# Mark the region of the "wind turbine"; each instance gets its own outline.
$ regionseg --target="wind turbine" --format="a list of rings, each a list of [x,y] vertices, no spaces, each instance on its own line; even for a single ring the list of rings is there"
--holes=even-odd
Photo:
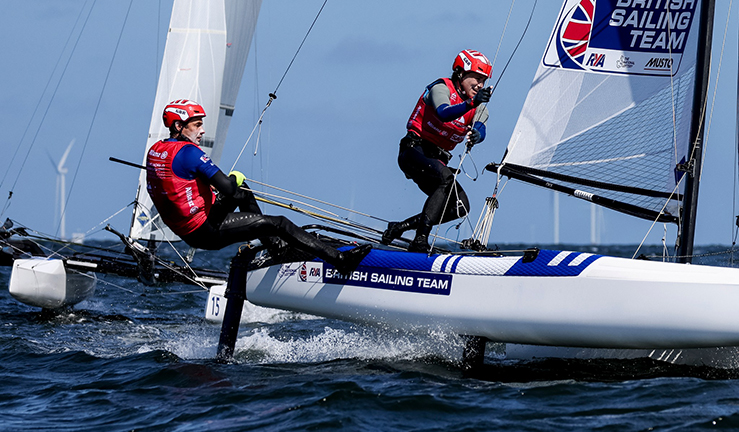
[[[54,162],[49,154],[50,159],[57,172],[56,185],[56,205],[59,209],[60,221],[59,231],[61,240],[66,238],[65,231],[65,216],[66,198],[65,193],[66,189],[65,182],[65,176],[68,170],[64,165],[72,147],[76,139],[72,139],[58,163]]]

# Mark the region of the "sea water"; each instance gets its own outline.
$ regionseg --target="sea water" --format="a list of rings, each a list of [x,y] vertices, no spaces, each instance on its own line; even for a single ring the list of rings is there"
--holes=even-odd
[[[250,319],[241,324],[233,362],[224,364],[214,361],[220,328],[203,320],[207,291],[176,283],[152,288],[117,276],[101,276],[95,297],[59,314],[46,314],[13,300],[8,293],[9,268],[0,269],[0,431],[124,431],[361,430],[455,431],[464,430],[730,430],[739,428],[739,370],[677,366],[651,360],[578,360],[510,361],[499,346],[488,344],[485,367],[473,376],[463,372],[460,361],[465,342],[458,336],[443,334],[412,335],[375,329],[307,315],[250,306]],[[234,252],[232,248],[203,255],[206,268],[225,268]],[[702,264],[730,265],[729,255],[709,255],[726,247],[700,248]],[[600,247],[594,252],[630,256],[634,247]],[[588,246],[569,249],[593,252]]]

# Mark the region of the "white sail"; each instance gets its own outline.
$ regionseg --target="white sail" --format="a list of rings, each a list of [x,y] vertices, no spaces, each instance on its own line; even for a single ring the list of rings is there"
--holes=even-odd
[[[205,134],[200,144],[203,149],[217,163],[221,155],[226,133],[240,83],[262,0],[175,0],[154,104],[144,159],[149,148],[159,140],[167,138],[169,134],[162,121],[162,112],[165,105],[172,100],[187,99],[196,101],[202,105],[207,115]],[[131,238],[145,240],[176,240],[177,238],[161,221],[146,190],[146,172],[141,172],[130,233]]]
[[[699,1],[565,0],[508,146],[504,163],[529,169],[530,174],[547,178],[550,173],[566,176],[551,181],[590,193],[658,213],[665,205],[667,214],[676,215],[678,202],[666,197],[674,191],[680,174],[675,165],[686,162],[694,85],[699,7]],[[631,187],[657,192],[653,195],[605,189],[603,184]]]
[[[220,159],[230,123],[232,117],[252,39],[256,26],[262,0],[225,0],[227,35],[227,46],[217,127],[216,128],[215,143],[210,154],[211,159],[218,163]]]

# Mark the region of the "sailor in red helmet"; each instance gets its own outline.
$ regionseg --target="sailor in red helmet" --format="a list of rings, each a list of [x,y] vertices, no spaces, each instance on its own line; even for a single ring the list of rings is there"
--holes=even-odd
[[[314,255],[333,265],[342,273],[352,271],[370,251],[370,245],[363,245],[341,253],[295,225],[284,216],[271,216],[262,214],[252,193],[245,182],[245,176],[236,170],[226,176],[198,146],[204,134],[203,121],[206,115],[202,106],[192,101],[183,99],[171,102],[165,108],[163,114],[164,125],[170,129],[170,138],[154,143],[147,154],[147,189],[162,219],[169,228],[189,245],[196,248],[214,250],[234,243],[259,239],[270,249],[271,255],[276,259],[285,245],[280,240],[296,248]]]
[[[382,237],[382,244],[389,244],[408,230],[415,229],[417,234],[407,250],[417,252],[431,252],[428,237],[433,226],[466,216],[469,211],[469,201],[462,187],[454,179],[454,172],[447,166],[454,148],[466,139],[469,145],[474,145],[484,140],[486,132],[485,124],[488,118],[488,111],[484,104],[490,100],[492,89],[484,86],[492,71],[492,64],[482,53],[472,50],[465,50],[456,55],[451,78],[441,78],[428,85],[418,101],[407,123],[407,135],[401,140],[398,164],[408,179],[412,179],[427,196],[422,212],[401,222],[390,222]]]

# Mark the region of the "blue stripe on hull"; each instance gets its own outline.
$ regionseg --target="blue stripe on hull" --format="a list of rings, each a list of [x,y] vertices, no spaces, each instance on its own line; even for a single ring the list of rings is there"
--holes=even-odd
[[[402,251],[393,251],[378,249],[373,249],[369,255],[362,261],[362,266],[403,269],[409,270],[426,271],[431,271],[434,260],[439,256],[437,255],[431,255],[430,257],[423,253],[419,253]]]
[[[535,260],[529,263],[524,263],[520,260],[504,274],[507,276],[577,276],[594,261],[602,256],[586,254],[583,260],[583,253],[573,252],[567,252],[548,250],[541,250]],[[558,263],[556,259],[564,253],[569,254],[563,257]],[[579,257],[580,259],[576,265],[572,265]]]
[[[524,264],[520,258],[508,269],[497,274],[501,276],[577,276],[591,264],[603,256],[585,253],[551,250],[540,250],[535,260]],[[425,254],[400,251],[393,251],[378,249],[373,249],[369,255],[362,261],[361,267],[369,267],[431,272],[434,262],[441,256],[436,254],[429,256]],[[460,255],[449,255],[444,258],[441,267],[441,272],[456,274],[476,274],[476,272],[466,271],[459,271],[463,263],[474,259],[476,266],[487,267],[485,263],[489,261],[491,269],[503,260],[510,260],[510,257],[487,257]]]

